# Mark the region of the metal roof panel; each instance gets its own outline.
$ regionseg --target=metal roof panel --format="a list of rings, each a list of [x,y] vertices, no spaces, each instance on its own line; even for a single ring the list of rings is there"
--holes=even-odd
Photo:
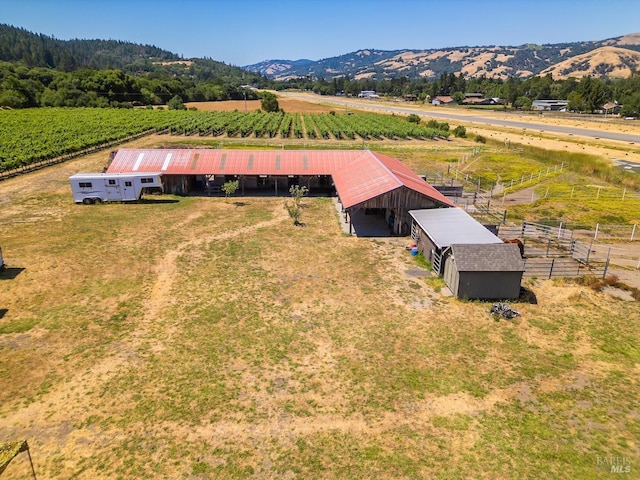
[[[455,244],[484,244],[503,243],[499,238],[459,207],[448,208],[416,210],[410,210],[409,213],[439,249]]]

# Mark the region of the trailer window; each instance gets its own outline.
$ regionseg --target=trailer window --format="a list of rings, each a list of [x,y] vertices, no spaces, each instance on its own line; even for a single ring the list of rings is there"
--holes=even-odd
[[[125,181],[125,185],[126,187],[130,187],[132,186],[132,182],[130,181]]]
[[[116,183],[115,179],[109,179],[108,182],[109,185],[115,185]]]
[[[152,178],[142,178],[141,181],[141,183],[154,183],[154,179]]]
[[[92,183],[90,182],[79,182],[79,187],[82,188],[92,188]]]

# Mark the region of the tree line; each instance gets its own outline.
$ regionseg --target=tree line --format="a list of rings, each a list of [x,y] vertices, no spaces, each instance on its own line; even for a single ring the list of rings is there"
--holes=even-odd
[[[463,74],[449,73],[441,74],[439,78],[414,80],[404,77],[381,80],[369,79],[355,80],[348,77],[333,78],[329,80],[306,78],[291,79],[276,85],[276,89],[287,89],[292,88],[310,91],[323,95],[340,95],[355,96],[363,90],[375,90],[379,95],[396,96],[413,95],[423,102],[438,96],[457,96],[466,93],[480,93],[486,98],[500,98],[505,106],[524,109],[530,109],[533,100],[549,99],[554,100],[567,100],[569,104],[568,108],[573,111],[591,113],[599,111],[606,102],[616,102],[622,106],[621,114],[625,116],[640,116],[640,74],[634,72],[630,78],[622,79],[597,78],[586,76],[580,79],[573,78],[554,80],[551,75],[530,77],[525,79],[511,77],[505,80],[497,78],[465,78]]]
[[[206,58],[186,60],[180,56],[153,46],[112,40],[60,40],[0,23],[0,86],[0,106],[16,108],[51,106],[129,107],[133,105],[165,104],[176,96],[183,101],[207,101],[257,98],[253,91],[241,89],[240,84],[263,88],[272,84],[261,75]]]
[[[181,102],[194,101],[211,101],[249,99],[258,99],[259,95],[254,90],[241,87],[238,79],[227,79],[213,76],[205,80],[198,80],[196,75],[177,76],[169,72],[158,72],[141,75],[131,75],[119,69],[96,70],[82,69],[71,72],[64,72],[43,67],[30,68],[6,62],[0,62],[0,106],[15,108],[42,107],[130,107],[138,105],[165,105],[172,99],[179,98]],[[268,87],[268,82],[257,81],[253,83],[259,87]]]

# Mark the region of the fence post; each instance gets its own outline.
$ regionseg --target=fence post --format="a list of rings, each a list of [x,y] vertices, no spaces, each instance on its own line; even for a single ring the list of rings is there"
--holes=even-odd
[[[552,260],[549,273],[549,280],[552,277],[553,271],[555,260],[555,258],[552,258]]]
[[[625,198],[626,192],[626,188],[624,188],[622,196],[622,200],[626,199]]]
[[[558,230],[558,239],[560,240],[562,236],[562,232],[563,222],[560,222],[560,224]]]
[[[605,279],[606,277],[607,272],[609,264],[609,257],[607,257],[607,260],[606,260],[603,272],[603,274],[602,278]]]
[[[634,224],[632,230],[630,241],[633,241],[634,239],[635,232],[636,230],[637,224]]]
[[[596,226],[594,238],[594,240],[597,240],[598,233],[599,227],[599,223],[597,223]]]

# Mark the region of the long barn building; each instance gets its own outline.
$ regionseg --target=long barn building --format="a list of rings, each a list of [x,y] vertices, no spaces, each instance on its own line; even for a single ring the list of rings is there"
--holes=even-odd
[[[288,195],[291,185],[307,186],[311,193],[337,194],[342,205],[345,217],[350,223],[353,214],[361,209],[378,212],[384,215],[394,233],[408,233],[411,222],[408,210],[452,207],[453,203],[397,159],[367,150],[234,150],[212,149],[119,149],[112,157],[106,173],[162,173],[165,191],[184,195],[194,190],[209,193],[219,192],[222,185],[228,180],[238,180],[242,194],[261,194]]]

